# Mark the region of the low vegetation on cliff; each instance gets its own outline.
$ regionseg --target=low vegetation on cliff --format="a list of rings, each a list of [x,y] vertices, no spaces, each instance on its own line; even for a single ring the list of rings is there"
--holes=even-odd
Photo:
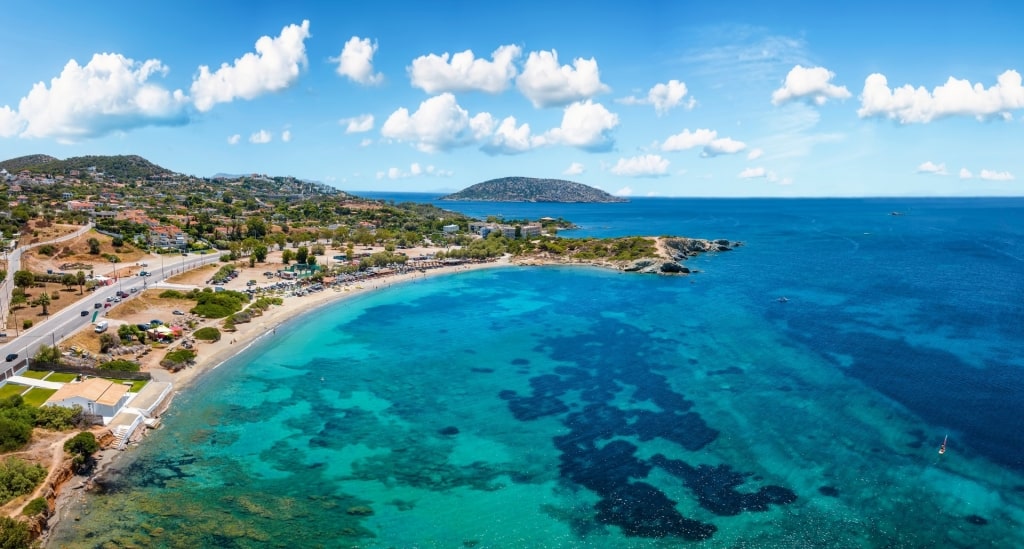
[[[741,244],[722,240],[712,240],[672,237],[569,238],[547,236],[512,239],[495,230],[485,238],[473,240],[464,247],[437,254],[439,259],[452,258],[483,260],[509,254],[519,263],[528,263],[532,261],[564,263],[587,263],[617,268],[628,271],[668,274],[683,274],[691,272],[681,264],[686,259],[702,253],[714,251],[728,251]]]

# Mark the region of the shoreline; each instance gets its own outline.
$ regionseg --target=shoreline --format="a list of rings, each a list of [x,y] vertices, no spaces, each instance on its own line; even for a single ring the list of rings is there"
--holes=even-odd
[[[557,266],[587,267],[625,272],[622,265],[607,261],[566,261],[562,258],[544,257],[517,258],[507,255],[495,259],[419,270],[355,283],[351,282],[310,295],[288,297],[282,305],[275,305],[250,322],[236,325],[234,332],[222,331],[221,339],[211,343],[198,343],[195,363],[173,374],[158,365],[148,369],[154,381],[167,381],[173,384],[173,390],[152,417],[159,418],[171,408],[174,398],[207,373],[216,369],[246,351],[266,337],[275,335],[278,328],[307,316],[326,306],[339,303],[381,289],[425,279],[493,268]],[[55,487],[54,507],[39,540],[44,548],[51,530],[64,520],[68,520],[75,506],[82,504],[86,493],[94,480],[117,468],[129,455],[123,450],[104,449],[97,453],[97,461],[91,474],[70,476],[66,481]],[[126,449],[136,447],[148,436],[145,428],[134,435]],[[219,325],[223,319],[209,319],[195,328]]]
[[[195,363],[173,374],[158,366],[150,371],[154,381],[170,381],[173,385],[172,391],[154,414],[154,419],[163,416],[172,406],[176,396],[187,389],[204,375],[218,368],[249,349],[265,338],[276,334],[276,329],[314,313],[321,308],[398,284],[410,283],[425,279],[487,269],[519,266],[504,256],[495,260],[442,267],[393,275],[352,285],[337,291],[331,289],[310,295],[288,297],[282,305],[276,305],[249,323],[236,325],[237,330],[233,332],[222,331],[221,340],[211,343],[199,343]],[[105,448],[98,452],[92,473],[88,475],[74,475],[54,488],[55,502],[46,526],[38,540],[45,548],[50,531],[63,521],[74,520],[73,511],[84,502],[85,494],[94,480],[119,467],[124,460],[129,459],[130,452]],[[148,436],[145,428],[136,433],[126,450],[136,447]],[[222,319],[208,320],[204,325],[219,324]]]

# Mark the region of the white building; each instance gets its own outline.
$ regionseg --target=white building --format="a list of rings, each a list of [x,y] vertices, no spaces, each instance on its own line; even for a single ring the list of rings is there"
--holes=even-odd
[[[85,413],[98,415],[108,418],[114,417],[129,399],[129,386],[99,378],[90,378],[81,382],[75,383],[67,383],[59,389],[46,401],[44,405],[52,405],[70,408],[79,405]]]

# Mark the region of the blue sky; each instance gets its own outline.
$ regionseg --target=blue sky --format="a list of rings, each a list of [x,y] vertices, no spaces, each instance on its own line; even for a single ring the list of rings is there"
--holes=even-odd
[[[414,2],[372,6],[346,2],[174,2],[52,3],[5,1],[3,53],[0,57],[0,158],[41,153],[63,158],[89,154],[138,154],[172,170],[195,175],[267,173],[322,181],[348,191],[451,191],[491,178],[513,175],[566,178],[626,196],[844,196],[1021,195],[1024,188],[1024,101],[1021,21],[1024,9],[1014,2],[926,3],[719,2],[708,5],[686,2]]]

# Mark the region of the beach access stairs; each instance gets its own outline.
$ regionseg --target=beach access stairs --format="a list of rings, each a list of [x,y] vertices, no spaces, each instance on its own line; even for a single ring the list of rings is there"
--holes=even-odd
[[[128,425],[121,424],[114,427],[112,433],[114,436],[114,441],[111,447],[118,450],[123,450],[126,446],[128,441],[138,426],[144,419],[141,414],[133,414],[134,418]]]
[[[114,441],[111,447],[118,450],[123,450],[140,424],[144,423],[151,426],[157,425],[158,421],[152,417],[155,411],[171,392],[172,384],[168,382],[150,382],[134,397],[120,411],[107,426],[114,437]]]

